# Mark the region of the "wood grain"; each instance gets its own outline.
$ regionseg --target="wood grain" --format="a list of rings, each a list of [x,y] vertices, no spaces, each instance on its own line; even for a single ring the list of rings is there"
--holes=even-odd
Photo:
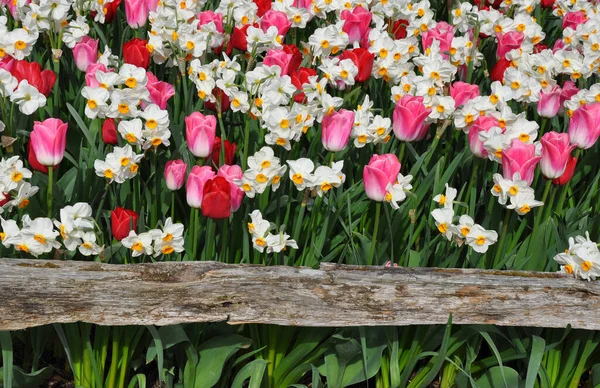
[[[569,324],[576,328],[600,330],[600,283],[581,281],[555,273],[546,273],[461,269],[360,267],[324,264],[318,269],[224,264],[212,262],[165,263],[130,265],[111,265],[88,262],[0,259],[0,330],[14,330],[52,323],[80,321],[105,325],[166,325],[190,322],[226,321],[231,324],[254,323],[306,326],[330,326],[444,324],[452,312],[454,324],[489,324],[519,326],[565,327]]]

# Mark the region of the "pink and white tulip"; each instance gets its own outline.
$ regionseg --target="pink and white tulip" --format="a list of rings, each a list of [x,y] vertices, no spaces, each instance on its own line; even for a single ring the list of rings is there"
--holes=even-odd
[[[543,175],[550,180],[562,176],[569,160],[571,151],[575,148],[575,145],[570,145],[569,135],[565,133],[549,132],[541,137],[542,150],[541,153],[540,168]]]
[[[166,185],[169,190],[175,191],[180,189],[184,185],[187,169],[187,164],[182,160],[172,160],[167,162],[165,167],[164,174]]]
[[[61,163],[64,156],[66,145],[66,135],[68,124],[56,118],[49,118],[41,122],[38,121],[34,122],[33,130],[30,136],[31,145],[40,164],[47,166],[55,166]]]
[[[379,155],[374,154],[367,165],[363,168],[363,179],[365,190],[367,197],[375,201],[381,202],[386,200],[387,187],[391,184],[393,185],[397,179],[401,166],[401,165],[396,155],[390,154]]]
[[[147,0],[124,0],[125,4],[125,10],[127,22],[130,27],[136,29],[141,27],[146,24],[149,13],[148,5]]]
[[[342,31],[348,34],[349,41],[351,45],[356,42],[360,43],[364,37],[368,35],[370,25],[372,18],[372,13],[357,5],[352,11],[344,10],[341,12],[340,19],[345,21],[342,27]]]
[[[407,94],[397,101],[393,114],[393,129],[394,133],[399,140],[410,142],[420,140],[424,138],[430,125],[425,123],[425,121],[431,112],[431,108],[426,108],[423,102],[423,97],[419,96],[413,96]]]
[[[540,94],[540,98],[537,104],[537,111],[540,117],[551,118],[557,115],[560,109],[561,105],[561,94],[562,90],[558,85],[554,85],[553,87],[548,90],[542,90]]]
[[[591,104],[587,104],[574,111],[569,123],[568,133],[570,137],[571,144],[575,145],[581,149],[590,149],[596,142],[600,134],[600,130],[599,126],[600,122],[600,103],[595,103]]]
[[[222,165],[217,172],[217,176],[223,177],[230,183],[231,191],[231,212],[237,211],[241,205],[241,203],[245,194],[243,190],[233,183],[235,179],[242,179],[243,175],[243,171],[239,165]]]
[[[463,105],[469,101],[479,96],[480,96],[479,86],[459,81],[453,83],[450,87],[450,96],[454,99],[456,107]]]
[[[213,147],[216,134],[216,126],[217,124],[216,117],[212,115],[204,115],[199,112],[194,112],[185,118],[186,128],[186,140],[191,153],[195,156],[205,158],[211,154]]]
[[[186,199],[189,206],[195,208],[201,208],[203,196],[204,186],[208,181],[216,176],[211,167],[207,166],[202,166],[202,167],[195,165],[188,176],[186,184]]]
[[[76,43],[72,50],[75,63],[78,69],[85,72],[90,64],[95,63],[98,58],[98,47],[99,39],[93,39],[88,36],[84,36],[80,42]]]
[[[355,115],[353,111],[342,109],[339,111],[333,111],[332,113],[325,116],[322,121],[322,141],[324,148],[329,151],[336,152],[342,151],[347,146],[353,126]]]
[[[513,140],[513,141],[510,147],[502,152],[502,163],[503,175],[505,179],[514,179],[514,175],[519,172],[521,179],[527,181],[530,186],[533,181],[536,167],[541,158],[535,154],[535,145],[523,143],[519,140]]]

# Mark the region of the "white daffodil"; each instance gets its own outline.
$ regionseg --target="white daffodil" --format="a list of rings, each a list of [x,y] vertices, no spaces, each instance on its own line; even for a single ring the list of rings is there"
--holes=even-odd
[[[452,209],[453,207],[453,202],[457,195],[457,191],[456,189],[451,187],[446,183],[445,188],[446,186],[445,194],[439,194],[434,197],[433,200],[439,204],[439,206],[443,206],[444,208],[448,208]]]
[[[498,235],[495,231],[491,230],[486,230],[478,224],[476,224],[471,227],[469,232],[466,237],[467,244],[473,248],[473,250],[479,253],[484,253],[488,250],[489,246],[497,242]]]
[[[431,214],[435,221],[435,224],[439,232],[443,235],[450,241],[452,237],[451,225],[453,224],[454,210],[451,208],[446,208],[442,208],[434,209]]]

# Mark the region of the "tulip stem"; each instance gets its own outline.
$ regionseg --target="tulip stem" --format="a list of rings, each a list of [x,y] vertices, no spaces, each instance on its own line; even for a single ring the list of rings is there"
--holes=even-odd
[[[249,144],[250,128],[250,124],[251,120],[249,119],[245,121],[244,136],[244,148],[243,153],[242,168],[245,172],[247,165],[247,160]]]
[[[154,195],[154,199],[151,211],[151,227],[156,227],[158,220],[158,211],[159,207],[162,202],[160,198],[161,191],[160,190],[160,185],[158,165],[158,158],[157,151],[155,148],[153,164],[154,174],[154,181],[155,185],[154,190],[155,191]]]
[[[223,166],[225,159],[225,146],[224,142],[226,138],[226,137],[223,120],[222,121],[221,104],[219,99],[218,101],[217,107],[218,111],[219,111],[217,115],[220,129],[220,135],[221,146],[219,156],[219,166]]]
[[[175,191],[171,191],[171,218],[174,223],[175,221]]]
[[[47,211],[48,217],[52,218],[52,214],[53,192],[53,166],[48,166],[48,177],[47,198]]]
[[[399,156],[399,160],[401,164],[405,153],[406,146],[406,142],[401,142],[400,147]]]
[[[196,236],[197,230],[197,218],[198,208],[191,208],[190,222],[191,221],[189,237],[191,241],[190,242],[190,251],[189,260],[194,261],[196,260],[196,254],[197,240]]]
[[[374,229],[373,232],[372,241],[370,249],[369,259],[367,263],[367,265],[371,265],[373,264],[373,260],[375,253],[375,248],[377,244],[377,237],[379,226],[381,207],[381,202],[377,202],[376,204]]]

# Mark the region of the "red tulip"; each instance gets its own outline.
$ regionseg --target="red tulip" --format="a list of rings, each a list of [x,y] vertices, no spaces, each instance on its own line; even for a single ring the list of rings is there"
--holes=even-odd
[[[229,165],[233,165],[236,151],[237,147],[235,143],[231,143],[229,140],[225,140],[224,143],[225,152],[224,153],[224,164]],[[212,161],[215,166],[220,166],[221,141],[221,137],[215,137],[212,153],[209,157]]]
[[[293,55],[289,62],[289,70],[288,74],[297,70],[300,66],[302,62],[303,58],[303,57],[296,45],[292,44],[285,44],[287,45],[283,45],[283,51],[288,54],[289,54]]]
[[[364,82],[370,78],[373,66],[374,59],[374,55],[367,50],[363,48],[357,48],[350,50],[345,50],[339,57],[340,60],[347,59],[351,59],[355,65],[358,69],[358,73],[355,77],[355,81],[360,82]]]
[[[113,1],[107,4],[106,3],[104,7],[105,13],[105,24],[111,23],[114,19],[117,13],[117,10],[121,2],[121,0],[113,0]]]
[[[511,62],[503,57],[499,59],[498,60],[491,71],[490,77],[492,81],[498,81],[502,82],[504,78],[504,73],[509,66],[510,66]]]
[[[272,4],[272,0],[253,0],[253,1],[257,6],[257,15],[258,17],[262,17],[267,11],[271,9]]]
[[[308,79],[311,76],[317,76],[316,70],[309,68],[301,67],[295,72],[290,75],[292,84],[298,89],[299,93],[295,94],[294,99],[297,102],[301,102],[305,99],[305,95],[302,89],[302,85],[310,83]]]
[[[242,51],[247,51],[247,30],[252,24],[247,24],[240,28],[234,27],[231,37],[230,42],[232,47]],[[254,28],[259,26],[257,24],[253,24]]]
[[[574,174],[575,169],[577,161],[577,158],[570,156],[570,158],[568,162],[567,163],[566,168],[562,175],[559,177],[552,180],[553,185],[564,185],[570,181]]]
[[[138,215],[135,211],[117,207],[115,210],[111,211],[111,226],[112,234],[116,240],[120,241],[124,238],[128,236],[131,230],[136,231],[137,223],[138,219]]]
[[[104,120],[102,127],[102,138],[105,144],[117,145],[118,143],[117,131],[116,126],[113,118],[108,118]]]
[[[19,60],[14,63],[11,73],[20,82],[25,79],[29,82],[29,84],[37,88],[39,92],[47,97],[49,95],[56,80],[56,76],[54,72],[50,70],[41,70],[41,65],[36,62],[28,62],[24,60]]]
[[[137,67],[148,68],[150,61],[150,52],[146,46],[148,42],[144,39],[135,38],[123,44],[123,59],[125,63],[131,64],[137,66]]]
[[[211,93],[215,96],[218,101],[219,97],[221,100],[221,113],[222,113],[228,110],[230,106],[230,100],[228,96],[219,88],[214,88]],[[217,108],[216,103],[211,102],[209,101],[205,101],[204,103],[204,107],[214,112],[217,112]]]
[[[231,187],[229,182],[222,176],[219,176],[207,181],[204,187],[202,205],[201,209],[204,216],[214,219],[221,219],[228,218],[231,213]]]
[[[408,20],[401,19],[396,21],[393,25],[392,29],[392,33],[397,40],[406,38],[407,35],[406,28],[409,24]]]

